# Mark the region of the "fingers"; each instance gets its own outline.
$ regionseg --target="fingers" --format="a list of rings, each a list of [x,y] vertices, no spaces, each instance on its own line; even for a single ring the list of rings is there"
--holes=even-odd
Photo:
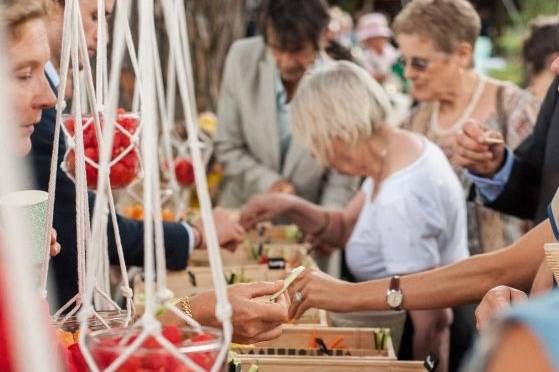
[[[252,338],[249,343],[254,343],[266,341],[270,340],[275,339],[281,336],[283,328],[281,324],[271,329],[265,331]]]
[[[514,303],[528,299],[528,295],[525,292],[512,288],[511,289],[510,295],[511,303]]]
[[[52,257],[56,256],[60,253],[61,249],[61,245],[58,243],[54,243],[56,244],[51,244],[50,249],[50,254]]]
[[[274,282],[257,282],[245,284],[245,294],[249,299],[265,296],[269,296],[282,289],[283,285],[283,280],[279,280]]]
[[[472,151],[478,153],[490,153],[490,146],[484,143],[479,141],[480,137],[475,137],[469,136],[464,132],[456,137],[456,142],[458,149],[464,149]]]
[[[512,303],[526,299],[527,295],[523,292],[506,286],[499,286],[490,290],[484,297],[482,301],[475,311],[476,323],[477,328],[481,330],[486,327],[495,316],[497,314],[509,308]]]
[[[57,232],[53,227],[51,230],[51,244],[57,242]]]
[[[480,123],[473,119],[468,119],[465,123],[462,130],[464,135],[476,140],[476,141],[481,138],[485,135],[485,132],[489,129],[484,125],[480,124]]]
[[[310,297],[310,293],[303,288],[300,292],[302,293],[303,297],[302,301],[298,303],[296,301],[292,301],[292,303],[289,309],[288,315],[288,319],[292,320],[293,319],[297,319],[301,318],[306,311],[310,308],[314,306],[311,301]]]

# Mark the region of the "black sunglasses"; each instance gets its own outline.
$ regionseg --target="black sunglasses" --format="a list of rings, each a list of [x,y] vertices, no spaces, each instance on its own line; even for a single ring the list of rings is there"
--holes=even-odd
[[[410,66],[417,71],[423,72],[427,70],[429,66],[432,61],[426,58],[416,57],[411,57],[410,62]],[[399,61],[404,67],[405,68],[406,67],[408,63],[405,57],[400,57]]]

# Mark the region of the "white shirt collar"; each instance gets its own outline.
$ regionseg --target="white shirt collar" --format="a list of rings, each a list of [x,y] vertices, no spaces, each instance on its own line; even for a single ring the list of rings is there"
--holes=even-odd
[[[45,66],[44,70],[47,76],[51,82],[57,89],[60,84],[60,78],[58,73],[53,64],[49,61]]]

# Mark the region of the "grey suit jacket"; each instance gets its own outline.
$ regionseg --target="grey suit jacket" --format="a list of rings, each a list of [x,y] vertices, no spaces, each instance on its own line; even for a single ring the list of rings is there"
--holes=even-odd
[[[254,37],[237,41],[232,45],[226,61],[218,109],[219,125],[216,137],[216,153],[219,161],[224,165],[225,175],[220,201],[221,205],[232,208],[238,208],[253,195],[265,192],[272,184],[281,179],[285,179],[294,184],[298,195],[312,202],[331,207],[345,206],[357,190],[358,182],[357,178],[344,176],[323,166],[313,157],[308,149],[301,146],[293,139],[287,152],[284,167],[280,170],[280,148],[277,124],[275,77],[277,73],[276,66],[272,56],[261,37]]]

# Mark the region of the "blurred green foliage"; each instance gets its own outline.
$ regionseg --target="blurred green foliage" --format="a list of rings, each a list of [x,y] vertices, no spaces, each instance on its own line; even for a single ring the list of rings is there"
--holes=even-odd
[[[529,24],[535,17],[546,15],[557,15],[559,7],[559,0],[519,0],[520,11],[517,17],[511,15],[502,34],[496,41],[496,49],[499,55],[506,59],[508,65],[504,68],[490,71],[490,75],[498,79],[511,81],[522,86],[525,79],[525,74],[522,62],[521,53],[522,44],[529,31]]]

